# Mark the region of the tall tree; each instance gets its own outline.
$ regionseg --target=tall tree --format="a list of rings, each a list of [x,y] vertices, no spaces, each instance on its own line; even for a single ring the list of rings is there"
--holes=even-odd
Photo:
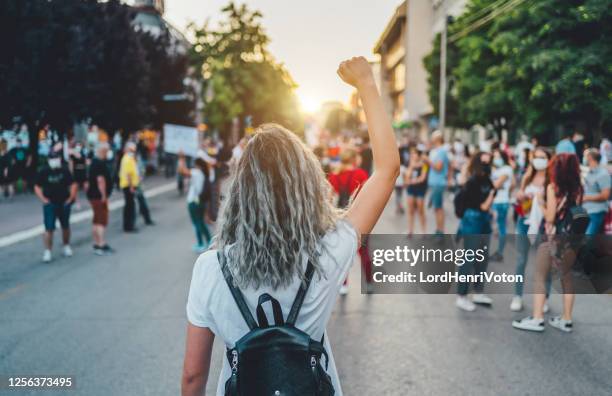
[[[209,124],[223,133],[227,133],[234,117],[243,120],[247,117],[251,117],[255,125],[264,122],[279,122],[299,133],[304,129],[294,92],[295,84],[283,65],[275,61],[267,48],[269,40],[261,24],[261,12],[251,10],[245,5],[238,6],[231,1],[223,10],[224,18],[215,30],[207,24],[201,27],[191,26],[195,41],[192,51],[192,64],[200,71],[205,84],[205,93],[206,105],[204,114]]]
[[[570,0],[562,2],[554,0],[538,0],[540,1],[506,2],[514,6],[494,18],[487,24],[460,37],[449,45],[449,73],[456,86],[449,91],[449,102],[457,107],[450,106],[452,125],[462,126],[476,124],[524,130],[554,138],[554,130],[574,124],[583,125],[586,131],[599,136],[604,124],[612,122],[612,74],[609,66],[612,62],[612,49],[607,42],[612,32],[612,11],[608,0]],[[483,16],[483,9],[491,5],[494,0],[470,0],[466,13],[449,26],[449,37],[462,32]],[[439,44],[425,60],[431,83],[430,92],[437,92],[439,67],[435,58],[439,56]],[[433,106],[438,106],[432,94]]]

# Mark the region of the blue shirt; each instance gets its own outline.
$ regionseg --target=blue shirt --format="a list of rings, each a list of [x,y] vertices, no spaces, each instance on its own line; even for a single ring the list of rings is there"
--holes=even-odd
[[[584,192],[585,196],[596,195],[602,192],[602,190],[609,189],[611,188],[611,177],[607,169],[603,167],[598,167],[589,170],[585,177],[584,184]],[[603,212],[607,212],[608,208],[608,202],[606,201],[595,202],[589,201],[582,204],[587,213],[591,214]]]
[[[431,150],[430,155],[432,165],[429,171],[428,178],[428,186],[446,186],[448,181],[449,161],[447,150],[443,147],[439,147]],[[438,171],[434,168],[436,164],[441,161],[443,164],[442,169]]]
[[[574,144],[567,138],[565,138],[558,142],[558,143],[555,148],[555,153],[558,154],[563,153],[576,154],[576,149]]]

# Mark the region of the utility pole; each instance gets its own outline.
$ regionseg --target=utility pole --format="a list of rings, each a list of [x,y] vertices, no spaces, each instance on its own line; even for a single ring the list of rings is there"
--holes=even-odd
[[[440,54],[440,67],[439,100],[439,125],[438,129],[443,133],[445,128],[446,96],[447,92],[447,78],[446,74],[447,52],[447,28],[448,20],[445,8],[443,11],[443,28],[441,33]]]

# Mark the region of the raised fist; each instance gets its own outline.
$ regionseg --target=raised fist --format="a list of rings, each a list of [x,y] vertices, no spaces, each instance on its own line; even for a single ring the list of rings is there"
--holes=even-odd
[[[354,57],[349,60],[344,61],[340,64],[337,72],[341,79],[348,84],[358,88],[367,84],[374,84],[374,79],[371,66],[364,57]]]

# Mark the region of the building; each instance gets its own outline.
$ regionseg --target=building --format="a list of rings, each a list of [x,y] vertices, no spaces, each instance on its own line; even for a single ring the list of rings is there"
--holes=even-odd
[[[434,38],[444,27],[445,16],[459,16],[464,10],[468,0],[406,0],[398,6],[374,47],[374,52],[380,56],[380,87],[385,105],[392,116],[394,120],[396,128],[406,128],[411,129],[420,134],[428,131],[433,109],[429,98],[428,91],[427,73],[423,64],[423,58],[431,51]]]

